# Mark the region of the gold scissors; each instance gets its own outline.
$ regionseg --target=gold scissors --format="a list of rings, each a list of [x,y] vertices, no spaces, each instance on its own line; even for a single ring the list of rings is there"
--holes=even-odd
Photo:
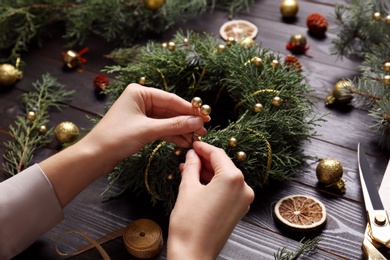
[[[383,246],[390,248],[390,230],[389,217],[387,212],[384,208],[380,196],[371,176],[370,169],[364,150],[359,143],[358,146],[358,158],[359,172],[363,195],[365,205],[367,213],[367,217],[368,223],[365,232],[362,244],[362,248],[365,255],[366,259],[379,260],[384,260],[388,259],[377,249]]]

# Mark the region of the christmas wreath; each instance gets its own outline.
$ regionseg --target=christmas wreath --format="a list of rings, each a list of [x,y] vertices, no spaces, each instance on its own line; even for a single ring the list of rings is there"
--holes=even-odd
[[[137,53],[127,65],[110,66],[105,69],[108,73],[116,73],[116,81],[103,91],[115,101],[130,82],[135,82],[174,93],[190,101],[195,97],[199,97],[212,108],[211,121],[207,135],[201,140],[224,149],[244,175],[247,183],[254,188],[262,188],[272,180],[291,180],[308,155],[304,154],[301,147],[303,141],[316,134],[314,128],[324,117],[314,114],[311,105],[310,95],[313,91],[312,87],[306,83],[300,69],[282,62],[282,56],[269,50],[261,48],[256,43],[242,40],[222,42],[211,35],[192,32],[178,32],[172,41],[163,44],[152,41],[145,46],[137,48]],[[129,190],[149,193],[153,203],[162,202],[167,211],[171,210],[175,202],[180,180],[179,164],[184,161],[186,150],[169,143],[157,141],[147,145],[143,150],[121,162],[109,175],[110,184],[101,196],[108,197],[116,196],[108,193],[114,183],[120,183],[122,191]],[[129,60],[125,53],[134,53],[134,50],[120,50],[122,61]]]

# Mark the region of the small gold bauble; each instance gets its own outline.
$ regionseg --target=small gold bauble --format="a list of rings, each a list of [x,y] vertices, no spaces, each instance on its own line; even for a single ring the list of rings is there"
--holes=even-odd
[[[75,51],[73,50],[69,50],[64,54],[63,59],[63,60],[67,67],[71,69],[78,67],[81,64],[81,60],[79,54]]]
[[[385,62],[383,65],[383,69],[387,72],[390,72],[390,62]]]
[[[183,39],[183,43],[185,46],[189,46],[189,40],[186,38]]]
[[[202,105],[200,109],[200,113],[205,116],[207,116],[211,114],[211,107],[209,105],[205,104],[203,105]]]
[[[295,34],[290,38],[289,42],[289,46],[291,49],[292,50],[303,50],[305,49],[307,44],[307,40],[305,36],[301,34]]]
[[[141,85],[145,85],[146,81],[146,77],[140,77],[138,83]]]
[[[173,173],[169,173],[167,176],[167,180],[169,181],[173,181],[175,178],[175,177]]]
[[[229,147],[232,148],[236,147],[238,143],[237,139],[235,137],[231,137],[228,142]]]
[[[247,37],[243,39],[240,43],[240,45],[244,46],[245,47],[252,47],[256,45],[256,43],[254,39],[252,38]]]
[[[38,130],[40,132],[38,133],[45,134],[47,131],[47,127],[45,125],[41,125]]]
[[[200,108],[202,105],[202,99],[198,97],[194,97],[191,102],[192,106],[195,108]]]
[[[34,121],[36,117],[36,113],[34,111],[30,111],[26,114],[26,118],[30,121]]]
[[[65,121],[57,125],[54,131],[57,139],[61,144],[70,143],[75,142],[79,135],[79,130],[77,126],[74,123]]]
[[[343,173],[343,168],[341,163],[335,159],[331,158],[326,158],[321,160],[318,164],[316,168],[316,173],[318,181],[323,184],[327,187],[331,187],[336,188],[341,191],[345,193],[345,181],[341,180]]]
[[[237,40],[233,37],[228,37],[227,42],[227,43],[229,46],[235,43],[236,41]]]
[[[299,8],[298,4],[296,0],[283,0],[283,1],[280,6],[280,10],[282,14],[282,16],[286,18],[290,18],[294,17],[297,13],[299,9]]]
[[[385,75],[382,80],[382,82],[386,85],[390,85],[390,75]]]
[[[348,104],[352,101],[353,97],[352,93],[351,92],[352,84],[350,81],[346,80],[340,80],[335,84],[331,94],[326,98],[326,105],[332,104],[337,101],[338,102]]]
[[[377,21],[381,20],[381,14],[379,12],[375,12],[373,15],[373,19]]]
[[[162,45],[162,48],[167,48],[168,46],[168,44],[166,43],[162,43],[161,47]]]
[[[280,97],[276,96],[277,97],[273,97],[272,100],[272,104],[275,106],[280,106],[282,103],[282,99]]]
[[[242,162],[246,160],[247,156],[245,152],[241,151],[237,152],[236,156],[238,160],[238,161]]]
[[[146,8],[150,10],[155,11],[157,10],[164,4],[164,0],[143,0],[143,2]]]
[[[218,51],[220,51],[220,52],[225,50],[226,48],[226,46],[222,44],[221,44],[219,45],[218,46]]]
[[[183,154],[183,149],[180,147],[175,147],[174,150],[174,154],[179,157],[180,156]]]
[[[10,64],[1,64],[0,67],[0,85],[5,86],[9,86],[15,83],[17,80],[22,78],[23,77],[23,73]]]
[[[176,44],[173,42],[169,42],[168,44],[168,48],[167,46],[168,50],[172,51],[176,49]]]
[[[279,61],[275,59],[276,60],[272,60],[271,65],[274,69],[278,68],[280,65]]]
[[[263,109],[263,105],[260,103],[256,103],[253,108],[253,111],[256,113],[261,112]]]
[[[386,23],[386,24],[390,25],[390,15],[387,15],[385,19]]]
[[[263,65],[263,62],[261,58],[259,57],[256,57],[252,58],[252,62],[256,65],[255,66],[259,67]]]

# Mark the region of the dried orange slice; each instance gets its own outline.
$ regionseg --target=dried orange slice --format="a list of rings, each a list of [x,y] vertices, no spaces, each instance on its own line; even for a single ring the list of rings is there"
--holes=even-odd
[[[326,209],[323,203],[317,199],[313,197],[306,195],[291,195],[283,198],[278,201],[275,206],[274,211],[275,216],[280,222],[288,227],[298,230],[310,231],[318,228],[324,224],[327,216]]]
[[[228,40],[230,36],[231,37],[234,37],[235,40],[238,40],[244,37],[253,39],[257,36],[258,30],[257,26],[245,20],[232,20],[227,22],[222,25],[219,32],[221,36],[224,40]]]

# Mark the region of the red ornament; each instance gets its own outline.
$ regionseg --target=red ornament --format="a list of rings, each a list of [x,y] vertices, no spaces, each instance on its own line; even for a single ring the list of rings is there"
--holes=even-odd
[[[106,76],[102,74],[99,74],[94,78],[93,83],[95,90],[99,92],[105,90],[105,88],[109,85],[109,81],[107,77]]]
[[[312,13],[314,14],[310,14],[307,18],[307,25],[310,33],[314,35],[314,36],[323,37],[328,27],[328,22],[321,14],[317,13]]]

